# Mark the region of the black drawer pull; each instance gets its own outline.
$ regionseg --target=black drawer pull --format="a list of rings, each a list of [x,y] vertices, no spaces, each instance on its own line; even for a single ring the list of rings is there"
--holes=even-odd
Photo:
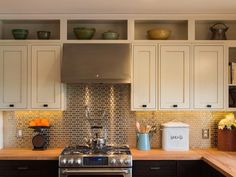
[[[14,107],[14,104],[10,104],[9,107]]]
[[[160,170],[162,168],[160,167],[150,167],[150,170],[155,171],[156,170]]]
[[[207,105],[207,108],[211,108],[213,106],[211,105]]]
[[[27,166],[20,166],[22,167],[17,167],[17,170],[22,171],[29,170],[29,167]]]
[[[146,105],[142,105],[143,108],[146,108],[148,106]]]
[[[48,104],[44,104],[43,107],[48,107]]]
[[[174,108],[177,108],[179,106],[177,105],[173,105]]]

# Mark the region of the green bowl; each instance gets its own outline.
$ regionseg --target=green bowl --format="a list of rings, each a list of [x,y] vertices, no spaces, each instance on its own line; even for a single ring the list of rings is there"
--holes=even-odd
[[[108,32],[104,32],[102,35],[102,38],[106,40],[115,40],[119,39],[119,34],[116,32],[110,31],[106,31]]]
[[[22,40],[23,39],[27,39],[29,32],[27,29],[13,29],[12,32],[14,39],[18,39]]]
[[[94,28],[85,28],[81,27],[83,28],[74,28],[74,33],[78,40],[79,39],[83,39],[87,40],[88,39],[92,39],[96,31],[96,29]]]

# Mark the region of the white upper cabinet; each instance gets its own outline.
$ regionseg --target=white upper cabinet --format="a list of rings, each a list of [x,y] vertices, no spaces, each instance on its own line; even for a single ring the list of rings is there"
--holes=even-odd
[[[132,70],[132,104],[132,110],[156,110],[157,108],[156,98],[157,86],[156,88],[157,79],[156,68],[157,70],[156,55],[156,46],[154,45],[134,45],[133,48]]]
[[[0,46],[0,108],[3,109],[8,109],[27,108],[27,46]]]
[[[198,108],[202,109],[207,108],[219,109],[224,108],[224,71],[223,73],[224,67],[224,47],[222,46],[200,46],[200,45],[194,47],[194,108]]]
[[[61,58],[60,53],[61,47],[59,46],[32,46],[32,101],[32,108],[35,109],[60,109],[61,105],[61,93],[60,72],[60,62]]]
[[[179,109],[177,108],[188,109],[190,106],[189,102],[190,97],[189,90],[189,80],[190,72],[189,74],[190,62],[190,47],[188,46],[178,46],[164,45],[160,47],[160,108],[163,109]]]

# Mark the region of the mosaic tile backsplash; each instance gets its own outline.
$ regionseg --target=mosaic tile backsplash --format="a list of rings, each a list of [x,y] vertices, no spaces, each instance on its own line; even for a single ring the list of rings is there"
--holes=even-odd
[[[102,132],[103,136],[106,136],[109,144],[128,144],[132,147],[136,147],[136,133],[135,122],[138,121],[142,124],[156,125],[159,129],[152,139],[152,148],[161,148],[161,124],[170,121],[181,121],[190,125],[190,148],[207,148],[216,146],[217,138],[217,124],[222,117],[227,113],[223,112],[218,112],[174,111],[140,112],[134,112],[130,111],[130,85],[126,84],[71,84],[67,86],[67,108],[65,112],[57,111],[26,111],[4,112],[4,147],[11,147],[32,148],[31,140],[35,133],[32,129],[28,128],[29,121],[38,118],[48,118],[52,125],[49,131],[44,132],[49,136],[49,148],[62,147],[70,145],[84,144],[84,138],[88,138],[94,132],[89,128],[93,125],[102,125],[104,128]],[[210,139],[202,139],[202,128],[210,129]],[[23,137],[17,137],[17,130],[23,130]]]

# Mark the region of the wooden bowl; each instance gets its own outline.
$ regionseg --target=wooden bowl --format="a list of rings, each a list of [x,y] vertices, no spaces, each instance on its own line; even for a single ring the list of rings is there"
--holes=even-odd
[[[147,31],[148,37],[149,39],[156,40],[166,40],[170,37],[171,33],[171,30],[162,28],[154,28],[156,29],[152,29]]]

